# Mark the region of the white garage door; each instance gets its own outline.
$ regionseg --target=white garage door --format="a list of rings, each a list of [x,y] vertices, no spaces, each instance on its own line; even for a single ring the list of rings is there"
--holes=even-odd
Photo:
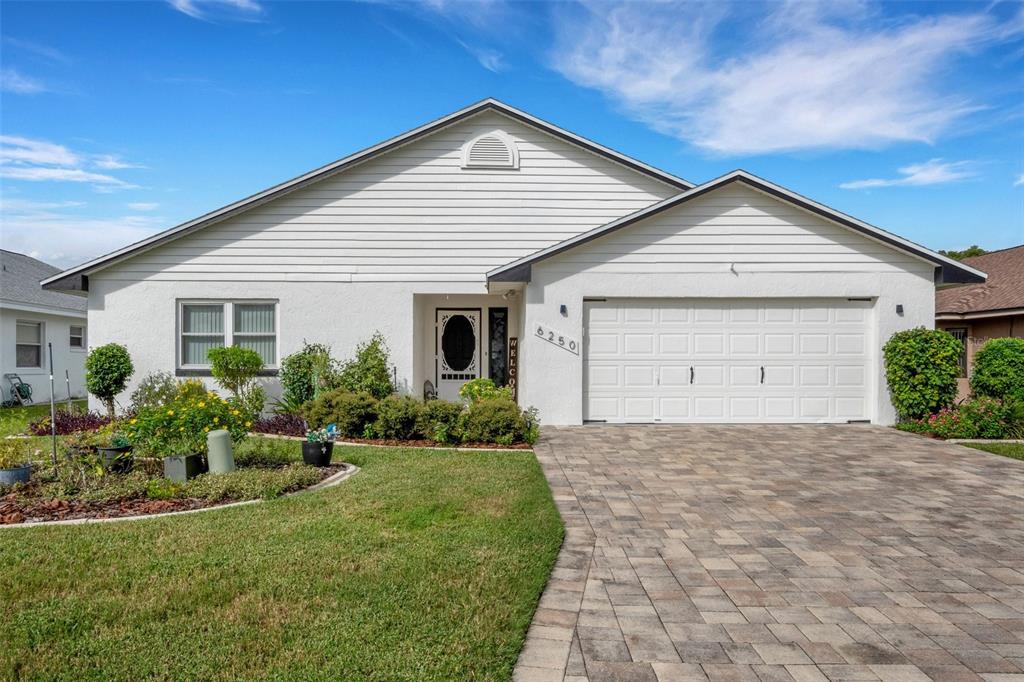
[[[842,299],[610,300],[585,302],[584,389],[585,419],[613,422],[818,422],[868,419],[872,360],[870,348],[872,302]]]

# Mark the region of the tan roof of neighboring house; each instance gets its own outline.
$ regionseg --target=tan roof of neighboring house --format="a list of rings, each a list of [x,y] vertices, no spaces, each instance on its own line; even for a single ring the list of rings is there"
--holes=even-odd
[[[988,274],[987,282],[979,284],[971,284],[941,289],[936,292],[936,314],[965,314],[992,311],[1024,308],[1024,244],[979,256],[963,259],[965,263]]]

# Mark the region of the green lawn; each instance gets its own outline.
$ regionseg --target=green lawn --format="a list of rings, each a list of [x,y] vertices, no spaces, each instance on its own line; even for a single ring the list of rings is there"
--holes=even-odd
[[[964,446],[1019,460],[1024,460],[1024,444],[1020,443],[962,443]]]
[[[20,406],[0,408],[0,437],[24,433],[30,422],[34,421],[41,417],[49,415],[50,411],[49,403],[39,404],[24,407]],[[73,401],[75,409],[86,410],[87,401],[83,399]],[[57,409],[67,409],[67,400],[56,403]]]
[[[534,609],[558,552],[563,530],[548,487],[532,453],[467,453],[405,449],[337,448],[334,458],[357,463],[363,470],[336,488],[250,506],[171,518],[90,526],[0,529],[0,679],[133,680],[397,680],[508,679]]]

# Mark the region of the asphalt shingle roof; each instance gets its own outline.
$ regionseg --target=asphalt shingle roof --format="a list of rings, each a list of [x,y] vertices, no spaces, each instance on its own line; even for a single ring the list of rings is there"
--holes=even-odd
[[[964,285],[943,289],[936,292],[936,314],[962,314],[1011,309],[1024,308],[1024,244],[979,256],[963,259],[965,263],[986,273],[989,277],[985,283]]]
[[[41,289],[40,280],[62,271],[60,269],[23,254],[0,249],[0,307],[5,303],[14,303],[58,308],[71,311],[83,312],[87,311],[87,301],[85,297]]]

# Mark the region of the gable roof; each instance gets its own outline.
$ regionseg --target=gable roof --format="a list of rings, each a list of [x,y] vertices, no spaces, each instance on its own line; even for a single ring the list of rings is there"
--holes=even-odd
[[[609,234],[732,183],[739,182],[828,219],[876,240],[933,263],[940,271],[936,273],[936,283],[985,282],[985,273],[819,203],[739,169],[582,234],[570,238],[518,260],[490,271],[487,275],[488,281],[529,281],[531,265]]]
[[[983,269],[988,275],[988,279],[983,283],[941,289],[936,292],[936,315],[954,318],[1016,309],[1024,311],[1024,244],[979,256],[964,259],[964,263],[974,268]]]
[[[58,268],[26,255],[6,250],[0,250],[0,307],[9,307],[19,309],[51,308],[56,312],[64,312],[78,316],[83,315],[87,308],[87,301],[82,297],[41,289],[40,282],[43,278],[50,277],[60,272]]]
[[[49,289],[79,291],[88,291],[88,274],[136,254],[221,221],[343,171],[355,165],[372,159],[396,148],[416,141],[456,123],[487,111],[496,112],[558,138],[680,190],[692,189],[692,183],[568,131],[495,99],[488,98],[387,140],[213,211],[108,254],[74,267],[44,280],[43,287]]]

